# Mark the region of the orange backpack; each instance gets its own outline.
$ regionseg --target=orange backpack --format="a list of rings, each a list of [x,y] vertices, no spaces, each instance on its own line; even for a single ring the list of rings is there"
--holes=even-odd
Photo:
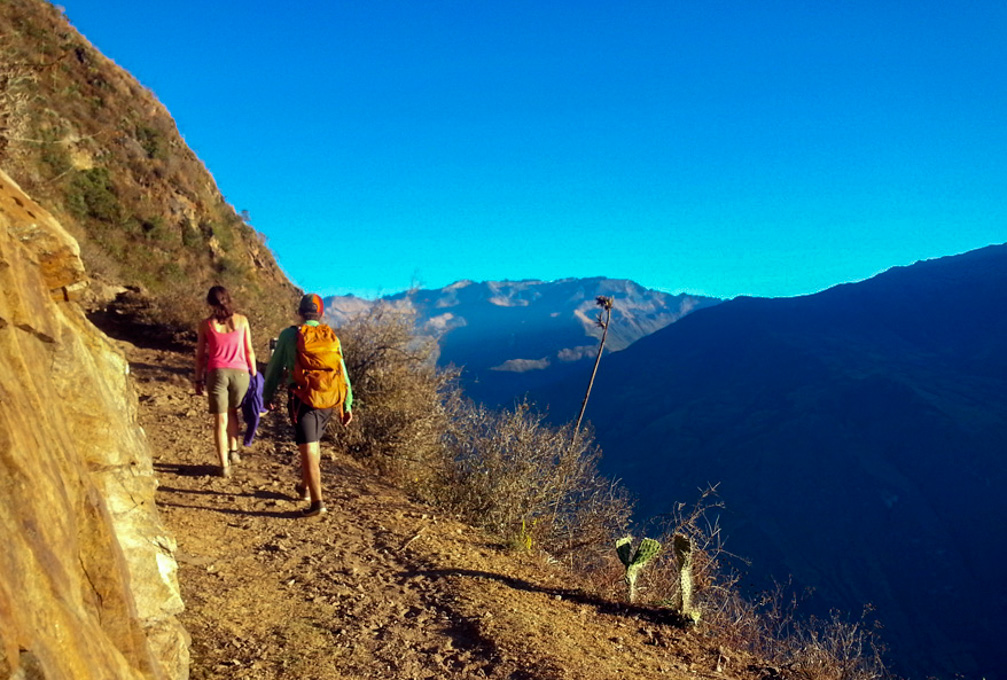
[[[315,326],[305,324],[299,327],[293,377],[296,384],[292,391],[302,402],[313,408],[323,409],[336,407],[341,415],[347,393],[347,380],[343,370],[341,347],[340,342],[335,333],[328,325],[322,324]]]

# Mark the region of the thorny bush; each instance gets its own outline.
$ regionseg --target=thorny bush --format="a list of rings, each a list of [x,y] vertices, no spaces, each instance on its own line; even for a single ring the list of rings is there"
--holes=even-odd
[[[731,622],[722,621],[718,634],[735,639],[738,647],[744,647],[786,670],[789,676],[799,680],[896,680],[896,676],[888,669],[884,659],[885,647],[880,638],[880,624],[872,619],[870,606],[866,607],[858,620],[850,620],[835,609],[825,618],[816,617],[800,618],[797,612],[798,598],[778,584],[775,589],[754,602],[743,601],[736,595],[735,619]]]

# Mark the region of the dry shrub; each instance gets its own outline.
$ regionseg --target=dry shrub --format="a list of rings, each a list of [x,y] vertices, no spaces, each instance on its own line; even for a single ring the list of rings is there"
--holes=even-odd
[[[790,592],[788,585],[779,585],[756,602],[746,604],[739,612],[738,627],[732,631],[736,646],[746,648],[783,669],[787,677],[799,680],[897,680],[896,676],[887,668],[884,658],[885,648],[880,639],[880,624],[872,618],[872,607],[866,607],[858,620],[850,620],[834,609],[826,619],[812,616],[805,619],[798,616],[799,598]],[[721,635],[728,631],[720,630]]]
[[[28,121],[24,111],[30,95],[31,86],[37,78],[25,65],[10,45],[10,40],[5,36],[0,36],[0,161],[5,161],[8,148],[13,140],[24,136]]]
[[[674,535],[683,535],[692,542],[693,599],[695,604],[702,610],[704,618],[715,619],[724,610],[731,593],[735,592],[739,577],[730,564],[741,559],[728,552],[725,548],[717,511],[724,506],[717,494],[717,484],[701,490],[699,499],[690,507],[684,502],[678,503],[669,517],[665,519],[661,537],[662,544],[671,546]],[[678,566],[672,553],[669,549],[665,554],[665,559],[655,571],[656,589],[661,599],[668,599],[678,595]]]
[[[470,521],[527,548],[535,544],[572,565],[585,568],[599,564],[629,520],[631,505],[623,488],[598,474],[596,464],[601,452],[588,434],[575,438],[572,424],[555,427],[544,422],[544,415],[535,413],[527,403],[510,410],[496,411],[466,402],[456,404],[446,439],[445,477],[437,491],[439,500]]]
[[[336,443],[356,458],[364,459],[421,498],[434,502],[472,523],[527,548],[534,545],[577,566],[599,561],[628,520],[632,508],[623,489],[598,475],[595,464],[600,453],[588,435],[574,439],[572,426],[551,427],[526,404],[509,411],[492,411],[462,398],[456,382],[457,372],[435,367],[436,341],[414,334],[414,313],[379,303],[338,328],[354,396],[354,426],[331,429]]]
[[[700,498],[691,506],[683,502],[676,505],[671,513],[654,518],[643,525],[637,538],[656,537],[662,547],[660,554],[640,573],[638,584],[638,590],[642,598],[651,602],[669,606],[679,600],[679,566],[672,547],[675,535],[682,535],[690,539],[692,546],[692,570],[693,604],[701,609],[704,621],[717,619],[720,611],[731,608],[730,601],[740,578],[730,565],[742,559],[726,551],[716,511],[724,506],[717,494],[716,484],[700,491]],[[604,592],[615,599],[619,599],[626,589],[621,580],[624,569],[614,557],[614,544],[609,571],[613,576],[605,583]]]
[[[813,617],[796,625],[794,632],[783,640],[783,649],[776,659],[796,677],[805,680],[881,680],[895,677],[887,669],[883,659],[884,648],[878,639],[877,627],[870,624],[866,611],[859,621],[850,621],[834,610],[826,620]]]
[[[331,428],[334,438],[351,456],[370,461],[377,469],[414,490],[427,488],[439,474],[443,461],[443,435],[449,422],[445,402],[456,389],[453,372],[437,369],[433,361],[435,342],[413,335],[414,315],[379,303],[338,329],[354,397],[354,422],[351,428]]]

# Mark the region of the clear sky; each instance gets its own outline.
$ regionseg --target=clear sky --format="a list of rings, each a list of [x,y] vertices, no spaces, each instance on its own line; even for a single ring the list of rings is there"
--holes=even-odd
[[[722,296],[799,296],[887,269],[1007,240],[1007,2],[998,1],[868,0],[730,2],[549,0],[301,0],[293,2],[64,0],[67,17],[93,44],[155,92],[236,210],[247,210],[289,276],[300,286],[324,294],[396,292],[414,283],[436,288],[460,279],[482,280],[603,276],[632,279],[649,287]]]

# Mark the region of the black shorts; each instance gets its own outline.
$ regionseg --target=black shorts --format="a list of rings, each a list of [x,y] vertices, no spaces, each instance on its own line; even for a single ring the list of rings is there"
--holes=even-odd
[[[309,443],[319,442],[335,409],[331,408],[325,409],[316,409],[300,401],[293,393],[289,393],[288,410],[295,432],[295,443],[299,445]]]

